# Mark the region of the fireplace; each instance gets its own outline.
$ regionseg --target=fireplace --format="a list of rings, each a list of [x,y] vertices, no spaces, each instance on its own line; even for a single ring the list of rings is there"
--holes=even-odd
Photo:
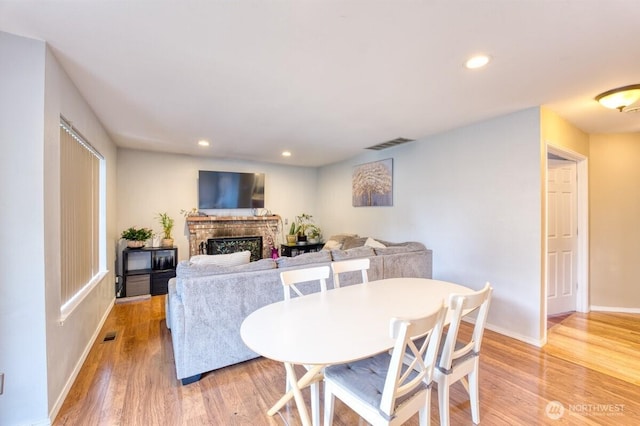
[[[261,236],[252,236],[250,237],[236,237],[214,238],[207,239],[208,242],[201,244],[206,247],[201,247],[202,254],[206,253],[209,255],[234,253],[247,250],[251,252],[250,261],[255,261],[260,259],[263,257],[262,248],[263,245]]]
[[[210,245],[214,251],[222,246],[231,246],[234,240],[260,238],[260,241],[254,240],[249,244],[256,247],[249,249],[252,253],[252,260],[271,257],[271,246],[279,246],[282,224],[279,216],[274,215],[270,216],[187,216],[187,223],[189,234],[189,256],[209,253]],[[208,240],[218,240],[220,241],[210,244]]]

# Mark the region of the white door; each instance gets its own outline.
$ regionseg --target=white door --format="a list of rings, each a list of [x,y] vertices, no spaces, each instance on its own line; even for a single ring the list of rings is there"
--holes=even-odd
[[[547,215],[548,229],[547,244],[548,248],[547,271],[547,314],[551,315],[576,310],[577,268],[577,213],[576,209],[577,201],[577,180],[576,163],[572,161],[549,159],[547,174],[548,181],[547,190]]]

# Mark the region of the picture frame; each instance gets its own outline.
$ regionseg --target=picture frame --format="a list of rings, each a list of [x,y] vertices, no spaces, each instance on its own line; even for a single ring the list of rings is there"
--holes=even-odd
[[[352,178],[352,205],[355,207],[366,207],[389,206],[393,206],[393,158],[381,160],[362,164],[354,167]]]

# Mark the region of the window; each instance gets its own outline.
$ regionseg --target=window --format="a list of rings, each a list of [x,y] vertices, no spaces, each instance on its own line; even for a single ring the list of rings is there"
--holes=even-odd
[[[61,117],[60,132],[60,184],[61,234],[60,245],[61,267],[61,315],[63,321],[69,314],[100,281],[105,274],[104,269],[106,262],[104,258],[105,252],[103,248],[104,196],[104,158],[65,120]]]

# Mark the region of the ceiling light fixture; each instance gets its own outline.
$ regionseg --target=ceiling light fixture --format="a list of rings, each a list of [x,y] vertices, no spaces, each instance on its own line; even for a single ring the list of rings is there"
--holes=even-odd
[[[207,147],[211,144],[206,140],[199,140],[198,143],[198,145],[203,147]]]
[[[283,151],[281,155],[284,157],[290,157],[292,155],[290,151]]]
[[[490,57],[486,55],[477,55],[472,57],[465,62],[465,67],[469,69],[475,69],[483,67],[489,63],[490,59]]]
[[[633,85],[630,85],[614,89],[604,92],[595,97],[595,100],[605,107],[612,109],[616,109],[622,112],[627,110],[625,109],[639,100],[640,100],[640,84]]]

